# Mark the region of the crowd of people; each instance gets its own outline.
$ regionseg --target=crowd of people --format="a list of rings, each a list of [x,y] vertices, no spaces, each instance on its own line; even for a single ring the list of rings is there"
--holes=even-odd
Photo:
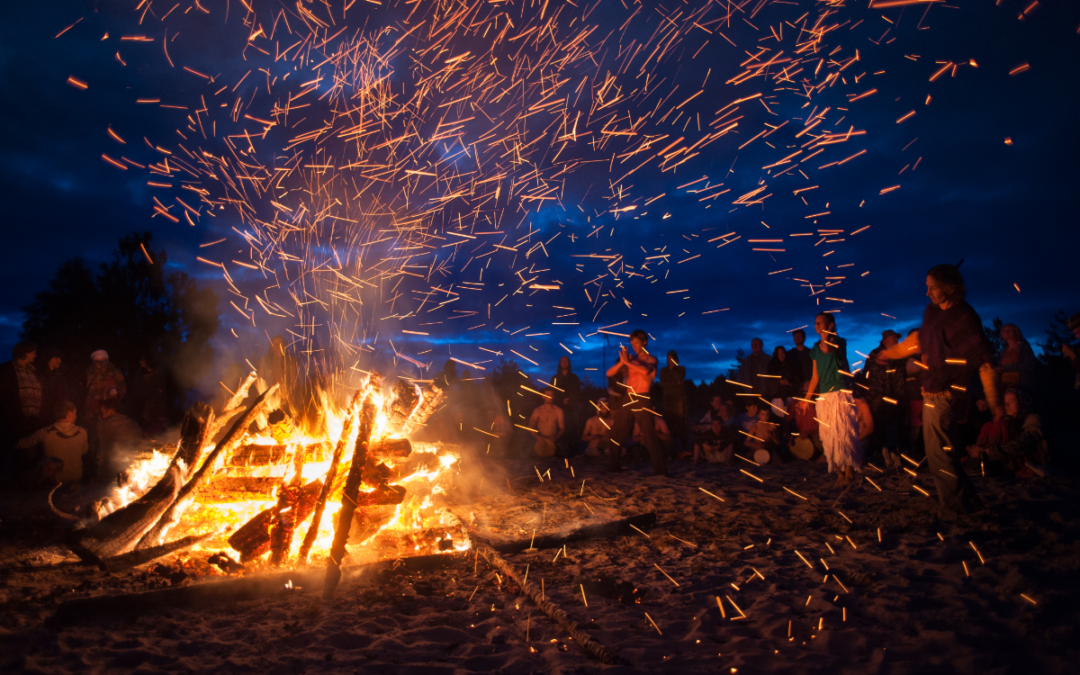
[[[639,329],[629,334],[630,349],[622,348],[617,362],[606,371],[607,391],[593,400],[582,399],[580,382],[565,356],[527,422],[516,425],[532,436],[532,449],[537,457],[582,455],[607,462],[610,471],[619,471],[627,457],[650,461],[653,473],[666,476],[669,461],[766,464],[796,461],[820,461],[846,486],[871,465],[877,470],[914,473],[925,463],[936,485],[943,515],[977,512],[982,506],[968,473],[1009,473],[1024,477],[1045,472],[1051,450],[1037,409],[1040,398],[1037,358],[1017,325],[1005,324],[1001,330],[1003,349],[994,354],[977,312],[967,303],[964,281],[956,265],[938,265],[926,276],[928,303],[920,327],[903,336],[891,329],[883,331],[879,346],[854,368],[834,314],[823,311],[813,319],[817,340],[809,347],[804,329],[791,332],[791,347],[777,346],[767,353],[763,340],[754,338],[734,377],[721,380],[703,415],[692,414],[688,391],[694,391],[676,351],[668,351],[664,365],[648,350],[649,334]],[[1075,370],[1080,389],[1080,358],[1065,344],[1061,352]],[[1069,319],[1069,330],[1080,340],[1080,313]]]
[[[667,475],[669,461],[766,464],[796,461],[822,461],[843,487],[868,465],[883,471],[912,472],[925,462],[937,486],[943,512],[952,514],[976,512],[981,504],[967,472],[1010,472],[1022,476],[1043,471],[1051,450],[1039,415],[1039,361],[1018,327],[1007,323],[1001,328],[1002,350],[994,354],[977,313],[966,301],[964,281],[956,265],[938,265],[926,276],[928,302],[920,327],[903,336],[888,328],[866,360],[852,363],[834,313],[821,312],[814,319],[815,342],[808,348],[806,330],[792,330],[790,347],[778,345],[768,352],[762,339],[754,338],[734,377],[716,379],[707,410],[693,412],[690,392],[695,390],[676,351],[667,351],[664,366],[649,349],[649,333],[635,329],[606,374],[606,389],[591,397],[566,356],[539,391],[517,381],[513,372],[506,392],[478,386],[468,370],[459,377],[452,359],[432,383],[449,394],[450,405],[429,424],[425,432],[437,441],[482,441],[498,455],[512,452],[513,441],[528,439],[528,451],[539,458],[580,456],[604,462],[613,473],[634,457],[649,460],[654,475]],[[34,484],[115,479],[127,452],[164,431],[170,419],[166,380],[150,356],[141,359],[134,395],[129,393],[126,378],[102,349],[90,353],[84,381],[73,384],[58,351],[23,342],[14,347],[12,360],[0,366],[0,467],[4,480]],[[258,368],[265,385],[280,381],[292,416],[304,417],[307,397],[288,381],[297,370],[280,336],[274,337]],[[1080,357],[1067,343],[1061,351],[1076,373],[1075,386],[1080,390]],[[522,410],[523,391],[541,395],[533,410]],[[1080,340],[1080,316],[1069,319],[1069,330]]]

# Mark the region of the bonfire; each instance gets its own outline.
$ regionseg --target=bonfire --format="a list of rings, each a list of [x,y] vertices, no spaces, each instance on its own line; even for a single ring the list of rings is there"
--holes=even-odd
[[[279,385],[273,385],[245,404],[258,378],[253,371],[219,413],[200,402],[185,414],[177,444],[160,448],[124,473],[113,496],[96,504],[96,518],[79,523],[66,539],[68,547],[85,561],[109,570],[127,568],[185,548],[209,551],[231,567],[254,569],[327,565],[327,592],[332,593],[346,555],[359,562],[448,553],[469,549],[470,542],[460,523],[446,509],[446,495],[460,466],[461,455],[453,446],[416,442],[411,439],[444,403],[444,392],[433,384],[423,391],[402,382],[387,396],[380,375],[373,372],[343,407],[324,397],[318,419],[308,427],[284,413]]]

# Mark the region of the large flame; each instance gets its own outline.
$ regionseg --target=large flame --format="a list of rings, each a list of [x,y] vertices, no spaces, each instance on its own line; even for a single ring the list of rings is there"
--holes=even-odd
[[[391,506],[376,506],[376,526],[362,531],[362,537],[350,538],[350,560],[358,562],[407,555],[429,554],[467,550],[471,544],[454,517],[440,505],[439,495],[444,494],[453,478],[460,456],[454,449],[440,445],[412,441],[412,455],[405,459],[381,458],[381,464],[397,476],[386,482],[406,490],[404,501],[392,507],[394,512],[387,516]],[[244,501],[233,499],[216,499],[212,488],[201,487],[196,501],[167,537],[172,540],[188,535],[213,531],[214,535],[192,550],[229,550],[228,537],[262,511],[277,506],[277,494],[266,494]],[[318,431],[293,427],[283,439],[279,429],[262,431],[245,437],[245,446],[286,447],[285,457],[314,448],[322,448],[319,461],[306,461],[302,466],[299,484],[305,485],[325,478],[330,467],[330,451],[344,432],[347,412],[325,393],[320,395],[321,418]],[[155,450],[152,456],[137,462],[127,470],[128,482],[111,496],[110,500],[117,509],[138,498],[163,475],[172,459],[167,453]],[[320,564],[330,549],[341,506],[341,488],[339,484],[327,501],[316,540],[307,561]],[[243,469],[244,476],[252,478],[282,478],[281,486],[296,480],[293,462],[282,461]],[[380,393],[374,400],[378,411],[370,441],[401,438],[400,433],[390,433],[384,398]],[[356,434],[355,428],[346,442],[346,450],[339,467],[337,484],[350,468]],[[309,516],[296,525],[290,554],[294,557],[313,518]],[[365,480],[360,487],[360,498],[379,487]]]

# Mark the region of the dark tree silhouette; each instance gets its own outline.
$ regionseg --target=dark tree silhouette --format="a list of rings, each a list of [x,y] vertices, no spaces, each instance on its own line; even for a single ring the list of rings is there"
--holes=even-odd
[[[151,354],[167,371],[176,385],[183,390],[194,386],[213,364],[214,350],[209,344],[219,325],[218,298],[211,289],[201,289],[182,271],[166,276],[167,257],[164,251],[151,252],[151,232],[123,236],[110,262],[102,264],[96,275],[81,257],[62,263],[45,291],[37,293],[34,301],[26,307],[21,337],[43,345],[54,345],[61,349],[71,373],[78,376],[89,363],[89,355],[94,350],[105,349],[130,382],[139,374],[139,360]]]
[[[992,326],[983,326],[984,334],[988,340],[995,355],[1000,355],[1006,344],[1001,335],[1001,331],[1004,324],[1000,317],[995,317],[992,322]]]

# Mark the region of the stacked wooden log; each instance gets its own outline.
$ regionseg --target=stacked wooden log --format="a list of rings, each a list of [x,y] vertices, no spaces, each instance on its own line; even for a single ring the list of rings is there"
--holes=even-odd
[[[139,498],[93,524],[73,530],[64,540],[70,549],[87,562],[112,570],[139,564],[206,539],[217,532],[181,532],[188,535],[168,542],[168,536],[193,505],[257,500],[278,502],[258,514],[229,537],[229,542],[246,563],[272,551],[272,564],[288,563],[298,529],[310,519],[295,562],[304,565],[319,532],[328,499],[340,497],[342,503],[332,559],[340,563],[356,509],[368,510],[381,521],[383,510],[392,510],[405,499],[405,489],[394,485],[400,466],[411,454],[411,444],[406,438],[372,440],[380,378],[376,373],[357,392],[347,408],[344,429],[333,449],[322,443],[301,446],[285,444],[263,445],[249,443],[249,428],[275,405],[279,397],[277,384],[253,399],[248,393],[255,378],[252,373],[217,417],[207,404],[197,403],[185,416],[172,462],[157,483]],[[444,394],[435,387],[419,398],[410,386],[398,393],[402,400],[391,406],[401,429],[420,429],[441,404]],[[324,463],[329,459],[330,467],[323,476],[304,485],[301,479],[304,463]],[[347,472],[340,469],[349,447],[354,449]],[[280,475],[283,464],[292,466],[288,484]],[[377,487],[360,493],[361,482]]]

